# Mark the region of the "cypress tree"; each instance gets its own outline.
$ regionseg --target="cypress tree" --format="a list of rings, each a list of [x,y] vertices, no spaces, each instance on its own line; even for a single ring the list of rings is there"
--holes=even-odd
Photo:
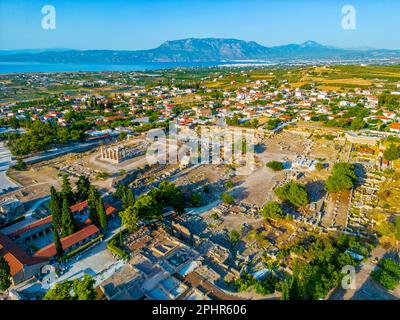
[[[74,202],[74,194],[71,187],[69,179],[67,175],[64,175],[63,177],[61,193],[62,193],[63,197],[67,199],[69,204],[72,205]]]
[[[125,209],[129,207],[134,205],[135,203],[135,197],[132,190],[127,188],[124,195],[123,194],[122,203],[123,209]]]
[[[63,237],[65,237],[74,233],[75,227],[73,218],[69,207],[68,201],[65,197],[63,200],[62,210],[61,225],[62,223],[61,233]]]
[[[56,230],[60,230],[61,228],[61,213],[60,198],[57,192],[53,186],[50,189],[50,201],[49,205],[50,211],[52,215],[53,225]]]
[[[107,227],[107,218],[105,209],[103,201],[100,197],[98,200],[97,207],[97,211],[99,222],[100,227],[103,229]]]
[[[62,257],[64,253],[64,250],[63,250],[59,235],[57,231],[58,230],[53,230],[53,236],[56,250],[56,254],[58,257]]]
[[[77,185],[77,190],[76,197],[77,201],[82,201],[88,198],[89,194],[89,191],[91,186],[88,177],[84,176],[80,176],[76,185]]]
[[[89,217],[93,224],[94,223],[95,225],[99,225],[99,217],[97,212],[98,206],[98,200],[100,197],[100,196],[96,189],[92,186],[91,185],[89,192],[88,203],[89,213]]]

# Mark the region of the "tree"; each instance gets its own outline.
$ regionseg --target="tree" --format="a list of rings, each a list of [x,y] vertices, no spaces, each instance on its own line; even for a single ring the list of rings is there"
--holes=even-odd
[[[294,206],[297,207],[301,207],[309,203],[309,196],[307,190],[301,184],[294,182],[290,182],[276,189],[275,190],[275,194],[282,200],[288,202]]]
[[[55,284],[55,286],[48,291],[42,300],[92,300],[96,299],[97,295],[95,288],[94,290],[95,280],[89,275],[84,275],[83,279],[76,279],[72,281],[67,280],[63,282]]]
[[[184,208],[184,198],[182,193],[180,189],[173,184],[167,181],[163,181],[157,188],[152,189],[149,193],[150,196],[154,198],[157,203],[160,210],[161,210],[168,206],[172,206],[177,212],[182,212]]]
[[[139,219],[138,215],[138,211],[132,206],[133,207],[129,207],[121,211],[119,214],[121,218],[122,222],[122,224],[132,231],[136,230],[138,227],[138,223]]]
[[[94,186],[91,186],[89,192],[88,201],[89,217],[92,222],[93,223],[97,225],[98,225],[98,213],[97,215],[98,200],[100,197],[100,195]]]
[[[339,175],[335,174],[333,175],[332,175],[326,180],[325,185],[325,189],[330,193],[335,193],[351,189],[353,186],[353,182],[351,178],[345,175]]]
[[[339,192],[351,189],[354,185],[354,181],[356,178],[354,165],[346,163],[335,163],[332,174],[325,182],[325,188],[328,192],[333,193]]]
[[[397,146],[393,143],[392,142],[386,150],[385,150],[383,155],[385,159],[389,161],[392,161],[396,160],[400,158],[400,150],[398,146]]]
[[[267,163],[266,166],[274,171],[280,171],[284,169],[284,167],[283,163],[282,163],[278,161],[271,161]]]
[[[64,251],[61,243],[59,235],[57,230],[53,230],[53,237],[55,245],[56,250],[56,254],[58,257],[62,257],[64,255]]]
[[[229,234],[230,241],[234,244],[238,242],[240,238],[240,233],[236,230],[232,230]]]
[[[95,289],[94,290],[95,281],[92,276],[88,275],[83,275],[85,276],[81,279],[75,279],[73,282],[73,288],[75,295],[74,299],[79,300],[92,300],[96,299],[97,295],[97,293]]]
[[[154,198],[149,195],[140,195],[134,204],[133,207],[136,212],[139,219],[150,220],[156,218],[160,218],[162,212],[157,204],[157,203]]]
[[[73,287],[73,283],[70,281],[65,281],[61,283],[56,283],[54,287],[49,290],[44,297],[43,300],[74,300],[74,298],[71,293]]]
[[[119,140],[122,141],[126,139],[128,134],[126,131],[123,131],[122,133],[121,131],[118,137]]]
[[[78,180],[76,185],[77,187],[76,200],[79,201],[83,201],[88,198],[89,194],[90,186],[91,188],[90,182],[88,177],[84,176],[80,176]]]
[[[27,165],[26,164],[21,157],[18,157],[17,160],[15,167],[17,170],[22,171],[27,169]]]
[[[363,119],[363,118],[358,117],[351,121],[350,128],[353,130],[359,130],[363,129],[366,125],[366,124]]]
[[[61,230],[61,207],[60,198],[57,192],[53,186],[50,189],[50,199],[49,208],[52,216],[53,226],[56,230]]]
[[[371,277],[376,281],[378,282],[384,287],[390,290],[392,290],[396,288],[399,283],[399,280],[391,274],[385,270],[376,270],[371,273]]]
[[[324,169],[324,164],[320,162],[317,162],[315,166],[318,171],[320,171]]]
[[[71,213],[68,201],[65,197],[63,200],[62,208],[61,225],[61,233],[63,237],[69,236],[69,235],[73,234],[75,230],[75,226],[72,214]]]
[[[124,184],[118,184],[115,193],[113,195],[114,199],[120,199],[122,200],[125,196],[128,189],[128,187]]]
[[[284,213],[281,207],[278,202],[274,201],[270,201],[265,205],[264,206],[261,211],[262,215],[266,218],[282,218],[284,217]]]
[[[221,198],[224,203],[231,205],[235,203],[235,201],[233,197],[229,194],[225,192],[221,194]]]
[[[67,175],[63,175],[62,185],[61,192],[63,198],[67,199],[69,205],[70,203],[70,205],[74,204],[74,194],[72,191],[72,190],[69,179]]]
[[[103,229],[105,229],[107,226],[107,218],[105,209],[103,201],[100,197],[98,200],[97,207],[97,211],[99,222],[100,227]]]
[[[193,206],[198,207],[201,203],[201,197],[199,193],[197,192],[193,192],[195,193],[191,193],[190,198],[190,202]]]
[[[0,291],[6,291],[11,285],[11,280],[10,267],[7,261],[6,260],[3,256],[0,256]]]
[[[128,188],[126,188],[125,192],[122,197],[122,207],[125,208],[129,207],[134,205],[135,201],[135,197],[132,190]]]

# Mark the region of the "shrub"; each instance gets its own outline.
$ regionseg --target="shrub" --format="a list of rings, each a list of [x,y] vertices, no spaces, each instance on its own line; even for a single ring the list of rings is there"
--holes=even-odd
[[[267,163],[266,166],[271,169],[275,171],[280,171],[284,169],[284,167],[283,163],[282,163],[278,161],[271,161]]]

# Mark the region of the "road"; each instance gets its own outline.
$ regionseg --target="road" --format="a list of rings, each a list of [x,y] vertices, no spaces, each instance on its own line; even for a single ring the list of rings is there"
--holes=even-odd
[[[376,247],[371,253],[371,257],[369,258],[361,264],[361,268],[356,272],[356,289],[344,289],[340,286],[334,290],[328,299],[331,300],[396,300],[400,299],[400,296],[395,292],[393,294],[372,280],[370,276],[372,271],[376,268],[376,264],[373,261],[376,259],[380,259],[386,254],[386,250],[381,247]]]

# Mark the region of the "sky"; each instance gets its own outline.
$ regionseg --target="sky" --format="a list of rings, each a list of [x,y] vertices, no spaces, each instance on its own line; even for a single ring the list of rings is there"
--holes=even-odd
[[[0,50],[46,48],[95,49],[132,50],[155,48],[165,41],[189,38],[232,38],[255,42],[267,46],[300,43],[311,40],[328,45],[347,48],[369,47],[393,49],[400,49],[400,1],[394,0],[254,0],[100,0],[0,0]],[[343,5],[352,5],[356,11],[356,29],[342,29],[342,9]],[[42,20],[45,15],[41,11],[44,5],[53,5],[56,11],[56,28],[48,30],[42,28]]]

